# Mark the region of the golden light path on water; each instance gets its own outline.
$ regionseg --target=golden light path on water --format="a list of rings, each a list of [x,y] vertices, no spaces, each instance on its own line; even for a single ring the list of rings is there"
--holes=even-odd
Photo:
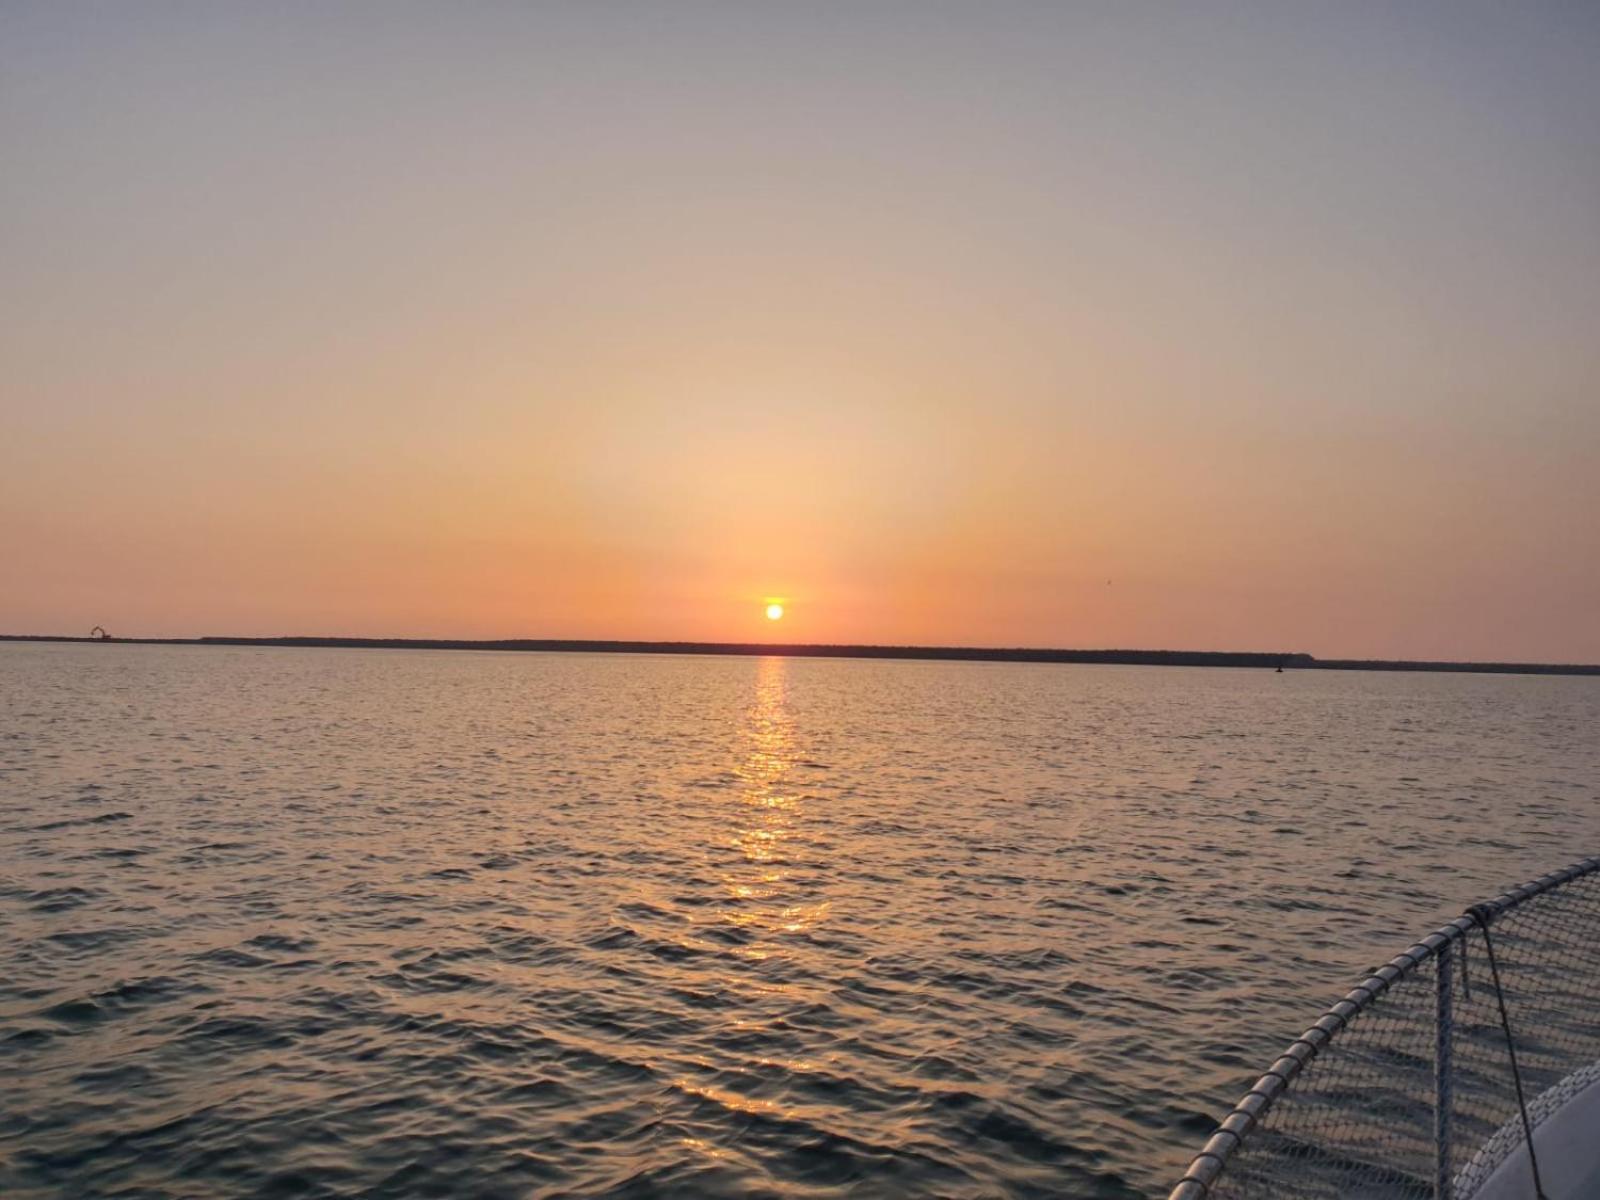
[[[720,879],[731,903],[718,907],[713,919],[757,936],[757,940],[737,948],[739,957],[758,962],[786,953],[784,935],[801,934],[826,919],[831,904],[798,880],[786,853],[805,817],[805,805],[792,777],[798,755],[794,718],[787,705],[788,667],[783,657],[759,658],[753,692],[739,732],[742,754],[733,772],[739,784],[734,793],[716,801],[718,828],[712,837],[724,839],[737,856],[721,870]],[[674,1086],[738,1113],[780,1116],[786,1111],[782,1104],[679,1077]],[[685,1147],[715,1159],[725,1152],[699,1138],[684,1137]],[[804,1060],[764,1063],[791,1072],[814,1069],[815,1064]],[[777,984],[761,990],[780,996],[796,990]],[[728,980],[731,988],[741,987],[741,980]]]
[[[734,812],[734,841],[744,861],[723,876],[729,894],[745,904],[724,911],[723,917],[735,925],[789,933],[800,933],[826,918],[830,903],[822,898],[806,899],[798,894],[784,852],[805,816],[804,805],[791,779],[796,759],[794,720],[786,706],[788,679],[787,659],[771,656],[758,661],[754,698],[748,710],[744,727],[745,755],[736,772],[741,785]],[[750,949],[751,956],[770,954],[770,946]]]

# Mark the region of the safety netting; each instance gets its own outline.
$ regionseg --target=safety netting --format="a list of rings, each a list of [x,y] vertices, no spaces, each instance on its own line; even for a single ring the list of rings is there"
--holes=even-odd
[[[1365,979],[1286,1051],[1224,1121],[1171,1194],[1171,1200],[1256,1200],[1291,1196],[1305,1200],[1471,1200],[1495,1169],[1528,1142],[1525,1129],[1535,1129],[1575,1092],[1600,1078],[1600,857],[1575,864],[1472,908]]]

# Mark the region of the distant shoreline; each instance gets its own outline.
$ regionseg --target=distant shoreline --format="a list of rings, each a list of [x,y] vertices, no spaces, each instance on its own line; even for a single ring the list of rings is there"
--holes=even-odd
[[[1400,660],[1318,659],[1304,652],[1225,652],[1157,650],[1083,650],[1077,649],[639,641],[547,639],[502,639],[498,640],[307,637],[93,638],[58,635],[0,634],[0,641],[17,642],[370,649],[418,649],[437,650],[855,658],[870,659],[1251,668],[1264,669],[1333,670],[1600,676],[1600,664],[1566,664]]]

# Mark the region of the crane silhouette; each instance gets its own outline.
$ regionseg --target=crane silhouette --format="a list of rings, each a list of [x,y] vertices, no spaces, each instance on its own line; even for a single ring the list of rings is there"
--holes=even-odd
[[[91,639],[102,640],[110,640],[110,635],[103,626],[97,625],[91,629],[89,636]]]

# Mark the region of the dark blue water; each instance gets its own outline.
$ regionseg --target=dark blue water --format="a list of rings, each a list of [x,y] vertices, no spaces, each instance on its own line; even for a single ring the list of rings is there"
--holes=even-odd
[[[9,645],[0,648],[0,1188],[6,1197],[427,1196],[1145,1196],[1162,1192],[1209,1127],[1273,1054],[1351,979],[1466,903],[1600,847],[1600,680],[805,660]]]

